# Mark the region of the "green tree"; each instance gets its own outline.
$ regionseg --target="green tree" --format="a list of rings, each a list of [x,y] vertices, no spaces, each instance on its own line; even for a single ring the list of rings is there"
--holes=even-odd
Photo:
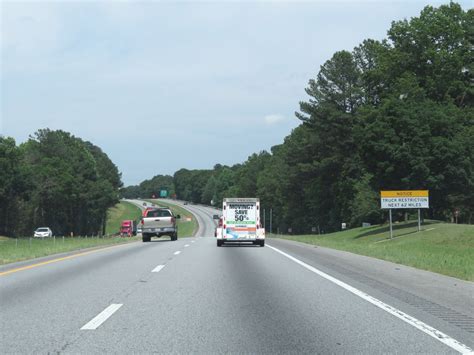
[[[427,97],[438,102],[451,98],[459,106],[472,106],[474,97],[474,90],[472,83],[474,76],[473,66],[474,58],[472,49],[474,25],[472,9],[467,12],[463,11],[460,5],[452,2],[447,5],[443,5],[438,8],[427,6],[423,9],[419,17],[401,21],[393,22],[388,34],[393,47],[390,58],[392,64],[390,68],[392,77],[395,81],[406,73],[412,73],[419,83],[425,90]]]
[[[19,208],[18,206],[19,200],[23,195],[27,186],[25,176],[22,172],[22,167],[20,166],[21,156],[21,151],[17,148],[14,138],[0,136],[0,235],[13,235],[16,228]]]
[[[22,212],[25,217],[19,230],[20,234],[30,234],[35,227],[43,225],[50,226],[55,234],[65,234],[72,233],[82,235],[99,233],[104,227],[107,209],[118,202],[118,188],[121,184],[120,175],[114,165],[100,149],[64,131],[54,131],[45,129],[38,131],[25,143],[20,146],[22,153],[22,165],[26,166],[32,179],[32,188],[27,198],[29,203],[23,203],[24,208]]]
[[[372,175],[365,173],[360,180],[356,182],[354,186],[355,194],[351,208],[351,218],[350,223],[352,227],[359,226],[364,222],[373,223],[379,223],[383,221],[383,214],[380,208],[380,197],[379,192],[374,190],[372,187]]]

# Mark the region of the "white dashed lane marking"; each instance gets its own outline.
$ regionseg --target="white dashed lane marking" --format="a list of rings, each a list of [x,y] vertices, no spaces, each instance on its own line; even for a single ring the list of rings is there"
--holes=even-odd
[[[153,269],[152,272],[158,272],[162,270],[165,266],[166,265],[159,265]]]
[[[124,304],[112,304],[109,306],[100,313],[90,321],[81,328],[81,330],[94,330],[96,329],[103,323]]]
[[[180,251],[176,251],[175,253],[174,251],[174,255],[178,255],[182,252]]]

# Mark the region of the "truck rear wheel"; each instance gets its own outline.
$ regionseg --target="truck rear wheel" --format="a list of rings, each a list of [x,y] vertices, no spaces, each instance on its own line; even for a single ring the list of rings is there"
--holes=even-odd
[[[260,240],[259,243],[260,247],[264,247],[265,245],[265,240]]]
[[[142,241],[145,242],[150,242],[151,238],[152,237],[148,234],[143,234],[142,237]]]
[[[217,246],[220,247],[223,245],[223,241],[221,240],[217,240]]]
[[[171,239],[172,241],[176,241],[178,238],[178,233],[177,232],[175,233],[172,235],[171,234]]]

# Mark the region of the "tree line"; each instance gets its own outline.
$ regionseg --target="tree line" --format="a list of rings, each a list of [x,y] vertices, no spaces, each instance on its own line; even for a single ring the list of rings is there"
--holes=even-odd
[[[38,131],[24,143],[17,145],[13,138],[0,136],[0,235],[15,236],[31,235],[36,227],[49,226],[55,235],[87,235],[105,233],[107,210],[119,202],[119,189],[122,185],[121,176],[116,166],[100,148],[69,133],[59,130],[42,129]]]
[[[134,198],[146,198],[159,197],[160,191],[165,190],[168,196],[173,196],[175,192],[173,176],[167,175],[157,175],[150,179],[145,180],[138,185],[133,185],[120,189],[121,197],[133,199]]]
[[[267,212],[272,209],[274,230],[292,228],[293,232],[307,232],[316,226],[325,231],[339,230],[343,221],[353,227],[363,222],[380,223],[386,219],[386,213],[380,210],[380,190],[426,189],[430,191],[430,208],[424,217],[442,220],[451,220],[456,212],[460,222],[474,223],[474,109],[474,9],[464,11],[459,4],[452,3],[438,7],[426,6],[416,18],[393,22],[384,41],[366,39],[351,51],[339,51],[323,64],[315,77],[309,81],[306,91],[309,99],[301,102],[295,116],[302,122],[281,144],[251,156],[243,163],[229,167],[218,164],[211,170],[178,170],[173,177],[173,186],[178,198],[199,203],[219,205],[224,197],[259,197]]]

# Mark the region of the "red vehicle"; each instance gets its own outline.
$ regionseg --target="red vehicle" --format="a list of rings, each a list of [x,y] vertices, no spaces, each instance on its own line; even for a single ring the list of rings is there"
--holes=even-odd
[[[123,236],[129,236],[127,237],[135,236],[136,234],[136,225],[135,221],[131,220],[123,220],[120,227],[120,235]]]

